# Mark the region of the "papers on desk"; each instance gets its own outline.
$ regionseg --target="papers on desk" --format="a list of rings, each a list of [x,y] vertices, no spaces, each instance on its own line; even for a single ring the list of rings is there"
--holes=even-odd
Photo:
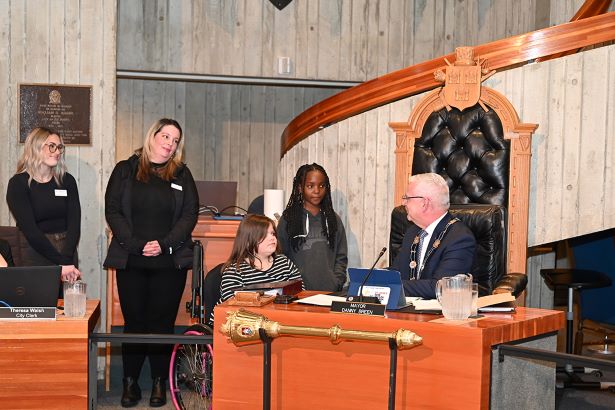
[[[406,305],[413,305],[415,301],[419,300],[423,300],[422,299],[421,297],[405,297]]]
[[[305,298],[299,299],[296,303],[330,307],[333,301],[346,301],[346,297],[328,295],[326,294],[315,294],[317,295],[310,296]]]
[[[478,298],[478,308],[484,308],[490,306],[496,305],[497,304],[511,302],[515,301],[515,297],[510,293],[501,293],[497,294],[493,294]]]
[[[440,304],[437,299],[433,299],[427,300],[419,299],[412,302],[413,306],[414,306],[415,310],[419,311],[422,310],[431,310],[429,311],[437,310],[435,311],[440,310],[442,309]]]
[[[514,310],[514,307],[504,307],[506,308],[492,306],[498,303],[514,301],[516,299],[509,293],[503,294],[490,295],[478,298],[478,308],[487,310],[486,306],[491,306],[493,307],[488,311],[509,311]],[[328,295],[326,294],[318,294],[298,300],[296,303],[330,307],[333,301],[345,301],[346,297]],[[419,297],[406,297],[406,303],[413,305],[415,310],[420,311],[441,311],[441,306],[437,299],[425,300]]]
[[[510,293],[503,293],[499,294],[494,294],[478,298],[478,307],[480,311],[489,312],[507,312],[514,311],[514,306],[494,306],[502,303],[513,302],[516,298]],[[441,306],[437,299],[423,300],[419,299],[412,301],[412,303],[416,311],[427,310],[431,311],[436,310],[441,310]]]

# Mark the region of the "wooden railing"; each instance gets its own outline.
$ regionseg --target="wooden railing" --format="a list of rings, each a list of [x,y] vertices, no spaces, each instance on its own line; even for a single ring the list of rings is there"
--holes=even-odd
[[[446,66],[444,59],[454,62],[454,53],[399,70],[343,91],[311,107],[291,121],[282,134],[281,157],[291,148],[305,138],[320,129],[350,117],[409,96],[427,91],[442,85],[434,80],[433,73],[436,69]],[[474,47],[475,55],[487,60],[487,64],[490,69],[501,70],[521,65],[551,56],[574,52],[581,48],[615,40],[615,11],[532,32],[496,41]],[[596,13],[602,9],[587,7],[586,13]],[[611,2],[604,1],[607,8]],[[581,13],[582,7],[575,17]]]
[[[602,14],[606,12],[610,6],[613,0],[586,0],[575,14],[570,21],[572,22],[588,18]],[[552,59],[558,58],[573,54],[579,51],[581,49],[576,49],[574,50],[570,50],[566,52],[558,53],[545,57],[536,59],[536,62],[546,61]]]

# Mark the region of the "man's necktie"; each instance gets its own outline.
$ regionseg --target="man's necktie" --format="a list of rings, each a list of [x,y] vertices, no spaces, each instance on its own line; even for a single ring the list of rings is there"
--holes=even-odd
[[[417,248],[416,256],[417,260],[417,279],[419,278],[421,270],[422,270],[422,249],[424,245],[424,239],[428,234],[425,230],[421,230],[419,234],[419,242]]]

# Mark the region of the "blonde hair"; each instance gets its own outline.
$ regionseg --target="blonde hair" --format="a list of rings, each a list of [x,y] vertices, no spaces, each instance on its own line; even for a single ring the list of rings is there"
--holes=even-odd
[[[40,170],[43,165],[43,149],[45,142],[50,135],[57,135],[60,140],[60,144],[64,145],[61,135],[47,128],[41,127],[36,127],[28,135],[25,142],[23,153],[17,164],[16,174],[25,172],[29,173],[28,186],[34,177],[40,176]],[[52,176],[59,187],[67,170],[64,160],[64,154],[61,152],[56,166],[52,168]]]
[[[162,118],[154,123],[149,129],[144,138],[143,146],[134,152],[140,157],[136,179],[142,182],[147,182],[152,171],[151,163],[150,159],[151,155],[151,145],[154,139],[155,135],[161,131],[163,127],[169,125],[174,127],[179,131],[180,137],[176,151],[168,162],[162,167],[156,170],[157,174],[165,181],[170,181],[174,176],[177,170],[182,164],[184,141],[182,128],[176,120],[166,118]]]

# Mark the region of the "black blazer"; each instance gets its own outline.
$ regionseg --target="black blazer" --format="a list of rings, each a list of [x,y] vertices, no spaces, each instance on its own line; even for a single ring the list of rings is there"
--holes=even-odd
[[[9,267],[14,266],[14,262],[12,256],[10,245],[6,240],[0,239],[0,253],[2,256],[6,261]]]
[[[443,277],[452,276],[461,273],[470,273],[473,265],[476,242],[472,232],[460,221],[450,226],[439,247],[433,251],[422,271],[418,280],[410,280],[410,251],[411,243],[421,229],[412,222],[404,236],[400,251],[393,263],[392,268],[400,272],[406,296],[418,296],[429,299],[435,299],[435,283]],[[447,213],[437,226],[432,235],[427,250],[431,249],[433,243],[451,219],[451,215]]]
[[[133,237],[132,232],[131,200],[132,188],[138,165],[139,157],[133,154],[129,159],[119,162],[115,167],[109,180],[105,194],[105,213],[106,219],[113,233],[113,237],[103,267],[125,269],[130,254],[140,254],[147,241]],[[171,182],[182,189],[173,189],[175,203],[175,207],[171,231],[160,242],[161,248],[165,254],[172,254],[176,269],[191,268],[193,255],[191,235],[198,218],[198,195],[193,178],[187,166],[183,165],[179,170]]]

